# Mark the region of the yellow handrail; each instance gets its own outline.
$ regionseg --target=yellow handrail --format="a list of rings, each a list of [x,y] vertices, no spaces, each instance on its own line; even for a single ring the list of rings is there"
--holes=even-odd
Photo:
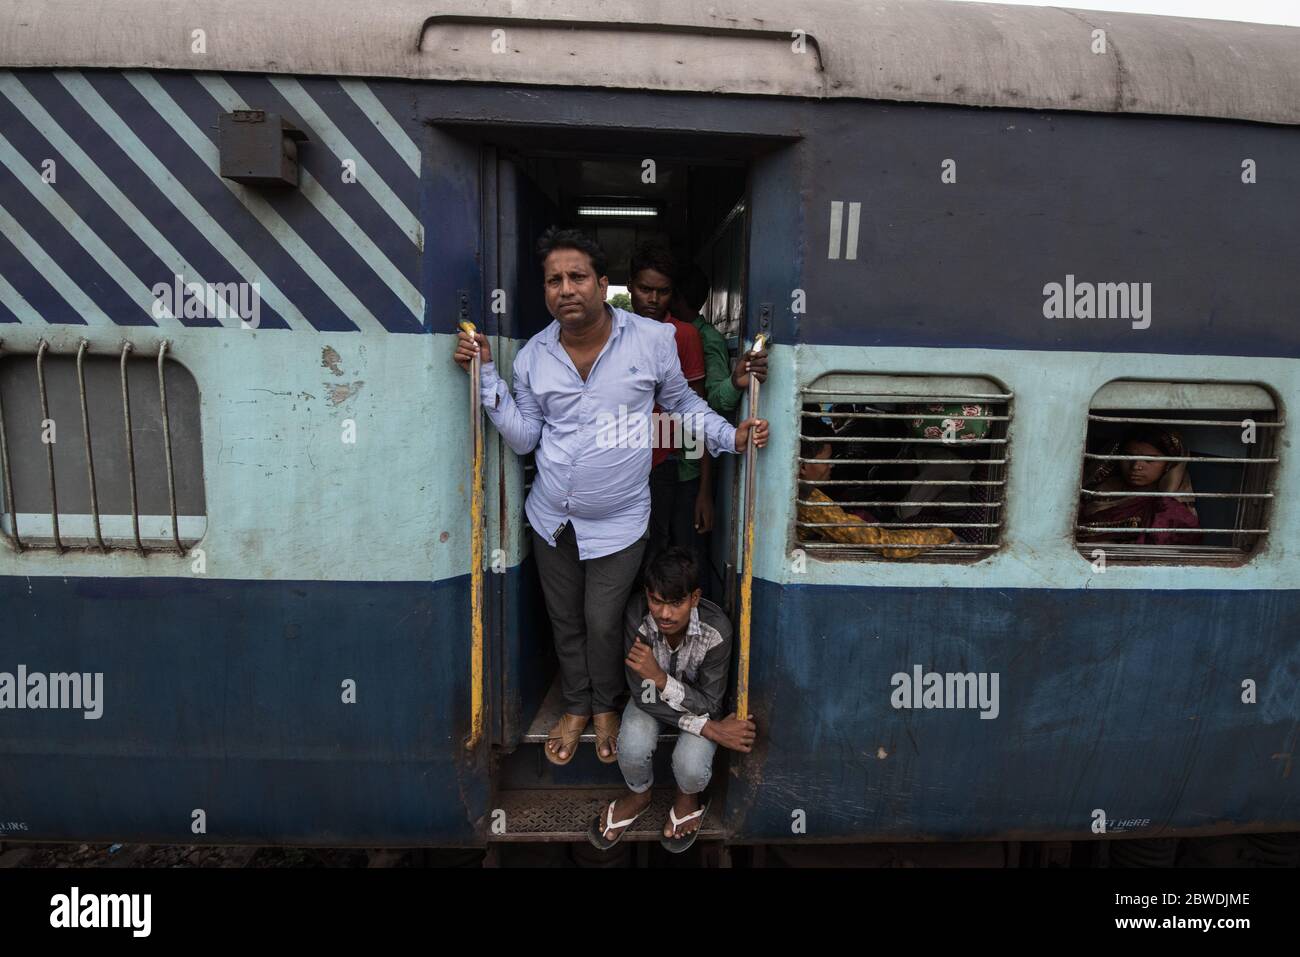
[[[739,645],[737,676],[737,717],[742,720],[748,720],[749,671],[752,613],[752,602],[754,519],[756,484],[757,450],[752,442],[752,431],[745,452],[745,497],[740,604]],[[760,384],[756,376],[751,374],[748,390],[748,407],[746,419],[758,417]],[[756,336],[751,352],[762,353],[768,345],[768,337],[761,333]]]
[[[484,433],[482,419],[480,390],[481,360],[476,353],[470,364],[470,400],[473,455],[471,495],[471,730],[465,746],[470,750],[476,749],[483,737],[484,723],[483,665],[484,659],[484,629],[483,625],[484,581],[483,559],[484,547]],[[461,321],[459,327],[473,338],[477,329],[470,321]]]

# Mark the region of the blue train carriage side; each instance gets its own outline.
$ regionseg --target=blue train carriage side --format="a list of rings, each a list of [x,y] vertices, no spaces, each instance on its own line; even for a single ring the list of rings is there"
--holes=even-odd
[[[486,328],[502,364],[547,321],[530,244],[548,223],[630,199],[657,213],[654,222],[590,221],[617,264],[636,239],[655,234],[689,253],[713,281],[705,314],[737,344],[765,329],[776,341],[762,406],[774,436],[759,460],[749,698],[762,732],[754,754],[726,761],[710,838],[743,842],[1085,838],[1300,830],[1293,760],[1300,728],[1293,541],[1298,524],[1285,412],[1297,397],[1296,278],[1289,266],[1300,187],[1300,32],[1291,28],[974,4],[748,5],[732,14],[665,3],[653,23],[632,5],[574,3],[563,22],[538,3],[442,12],[396,1],[354,23],[339,3],[193,3],[180,22],[62,3],[0,2],[0,419],[3,423],[0,673],[11,673],[15,704],[0,711],[0,822],[22,838],[391,845],[575,839],[618,778],[592,761],[554,770],[538,759],[554,666],[522,518],[529,469],[487,429],[480,572],[476,575],[467,379],[449,361],[458,319]],[[1097,471],[1125,467],[1113,444],[1135,425],[1179,432],[1199,531],[1099,543]],[[734,610],[739,555],[739,472],[725,460],[709,577]]]

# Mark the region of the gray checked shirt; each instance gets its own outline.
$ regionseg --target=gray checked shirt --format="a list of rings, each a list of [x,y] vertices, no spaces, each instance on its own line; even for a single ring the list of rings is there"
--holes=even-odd
[[[657,662],[667,676],[665,690],[651,692],[652,701],[647,701],[642,678],[630,669],[625,669],[629,688],[639,708],[663,722],[699,736],[707,720],[721,718],[731,656],[731,624],[719,607],[703,598],[691,614],[686,634],[676,649],[671,648],[649,613],[644,591],[638,588],[629,602],[625,618],[625,656],[638,637],[651,648]]]

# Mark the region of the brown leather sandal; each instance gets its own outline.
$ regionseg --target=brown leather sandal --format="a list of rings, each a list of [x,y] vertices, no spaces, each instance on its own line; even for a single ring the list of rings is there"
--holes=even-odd
[[[588,720],[587,716],[570,715],[566,713],[559,720],[553,728],[548,736],[547,746],[543,749],[545,756],[551,763],[561,766],[566,765],[573,759],[579,739],[585,728]],[[550,741],[561,741],[561,745],[568,753],[568,757],[561,759],[550,748]]]
[[[593,722],[595,726],[597,758],[603,763],[610,764],[617,762],[617,744],[620,728],[620,715],[616,712],[605,712],[593,716]],[[602,756],[600,750],[603,744],[609,744],[609,757]]]

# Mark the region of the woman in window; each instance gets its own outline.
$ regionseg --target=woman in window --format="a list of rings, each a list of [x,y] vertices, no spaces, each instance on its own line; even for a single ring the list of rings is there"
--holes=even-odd
[[[1086,491],[1130,494],[1084,495],[1081,507],[1080,525],[1116,529],[1105,532],[1080,532],[1080,542],[1167,545],[1196,545],[1202,542],[1201,534],[1172,530],[1200,528],[1186,462],[1172,462],[1138,458],[1104,461],[1085,485]],[[1166,457],[1182,457],[1187,455],[1180,437],[1172,432],[1148,427],[1133,430],[1111,449],[1111,455]],[[1158,531],[1127,531],[1123,529],[1154,529]]]
[[[849,545],[930,546],[951,543],[956,538],[948,528],[902,529],[884,529],[876,527],[877,517],[860,506],[842,506],[817,485],[830,479],[834,468],[839,475],[848,467],[834,465],[835,445],[826,439],[836,436],[836,428],[825,418],[802,417],[801,457],[817,461],[800,462],[798,498],[809,503],[797,506],[801,540],[825,541]],[[887,547],[878,552],[886,559],[909,559],[921,554],[927,549],[911,547]],[[839,500],[847,502],[862,494],[862,486],[828,486],[848,490]],[[821,411],[818,405],[804,405],[804,411]]]

